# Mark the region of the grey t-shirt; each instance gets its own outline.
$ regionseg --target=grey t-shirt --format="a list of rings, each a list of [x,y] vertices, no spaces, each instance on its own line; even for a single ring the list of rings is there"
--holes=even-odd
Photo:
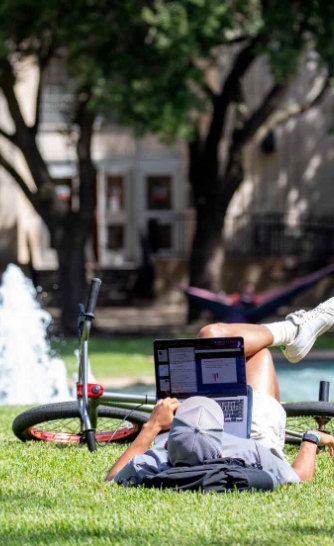
[[[250,439],[244,439],[228,434],[224,432],[222,446],[222,457],[230,457],[242,459],[246,464],[261,465],[264,470],[270,473],[274,484],[274,488],[286,483],[299,483],[300,479],[290,465],[273,454],[270,450],[254,440]],[[171,467],[168,458],[168,453],[165,447],[165,439],[141,455],[136,456],[115,476],[114,481],[118,483],[123,483],[128,482],[140,485],[145,477],[154,475]]]

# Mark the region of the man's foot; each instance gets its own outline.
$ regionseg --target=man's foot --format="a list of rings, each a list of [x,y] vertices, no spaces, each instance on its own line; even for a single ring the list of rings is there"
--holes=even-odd
[[[319,306],[312,310],[307,312],[303,310],[292,313],[286,316],[286,320],[292,321],[297,327],[297,331],[296,336],[293,341],[281,347],[281,349],[286,358],[292,363],[296,363],[303,359],[312,348],[317,338],[328,330],[334,323],[334,297],[318,305]]]

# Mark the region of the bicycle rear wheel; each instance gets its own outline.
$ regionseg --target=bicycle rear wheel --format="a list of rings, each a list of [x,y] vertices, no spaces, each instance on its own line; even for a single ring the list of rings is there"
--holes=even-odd
[[[25,441],[32,440],[68,444],[79,444],[84,442],[84,436],[81,431],[81,421],[78,409],[78,405],[76,401],[71,402],[56,403],[39,406],[19,414],[14,420],[12,424],[12,429],[14,433],[20,440]],[[97,443],[130,441],[134,439],[140,431],[143,425],[149,419],[149,414],[136,411],[108,406],[100,406],[98,409],[98,417],[95,435]]]
[[[287,414],[286,433],[285,442],[292,444],[299,444],[301,440],[301,435],[308,430],[313,429],[318,429],[330,434],[334,434],[334,403],[321,401],[309,402],[281,403]]]

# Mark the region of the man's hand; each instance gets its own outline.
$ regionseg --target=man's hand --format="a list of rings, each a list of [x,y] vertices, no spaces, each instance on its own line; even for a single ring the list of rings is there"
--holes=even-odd
[[[315,430],[311,432],[315,432],[321,439],[319,446],[323,446],[327,447],[330,455],[334,460],[334,436],[330,434],[321,431]]]
[[[171,426],[174,415],[175,412],[180,405],[180,402],[175,398],[168,397],[158,401],[153,410],[147,425],[155,430],[157,434],[162,431],[169,430]]]
[[[158,401],[154,408],[148,421],[143,426],[141,431],[137,437],[116,462],[107,474],[106,481],[112,480],[125,466],[134,456],[145,453],[149,448],[156,435],[162,431],[170,428],[176,409],[179,407],[180,403],[176,398],[166,398]]]

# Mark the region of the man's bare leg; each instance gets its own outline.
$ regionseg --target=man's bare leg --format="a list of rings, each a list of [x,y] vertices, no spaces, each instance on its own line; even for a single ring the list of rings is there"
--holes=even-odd
[[[290,313],[285,320],[266,324],[233,324],[221,323],[211,324],[201,329],[199,333],[199,337],[217,337],[240,336],[244,338],[246,356],[251,356],[263,349],[269,346],[276,346],[280,347],[284,355],[290,362],[295,363],[303,359],[312,348],[317,338],[334,326],[334,297],[333,297],[307,312],[303,310]]]
[[[198,333],[198,337],[233,337],[238,336],[243,337],[244,341],[246,357],[252,356],[271,345],[274,341],[273,336],[269,329],[265,325],[251,324],[241,324],[216,323],[214,324],[210,324],[202,328]]]
[[[278,382],[272,357],[270,351],[266,348],[273,343],[273,336],[266,326],[249,324],[233,324],[217,323],[205,326],[199,332],[198,337],[229,337],[240,336],[244,338],[245,348],[245,352],[247,359],[246,368],[247,382],[254,390],[271,396],[275,398],[279,401],[280,397]]]
[[[280,402],[280,394],[277,376],[271,353],[268,349],[263,349],[246,360],[246,370],[247,384],[251,386],[254,391],[271,396]]]

